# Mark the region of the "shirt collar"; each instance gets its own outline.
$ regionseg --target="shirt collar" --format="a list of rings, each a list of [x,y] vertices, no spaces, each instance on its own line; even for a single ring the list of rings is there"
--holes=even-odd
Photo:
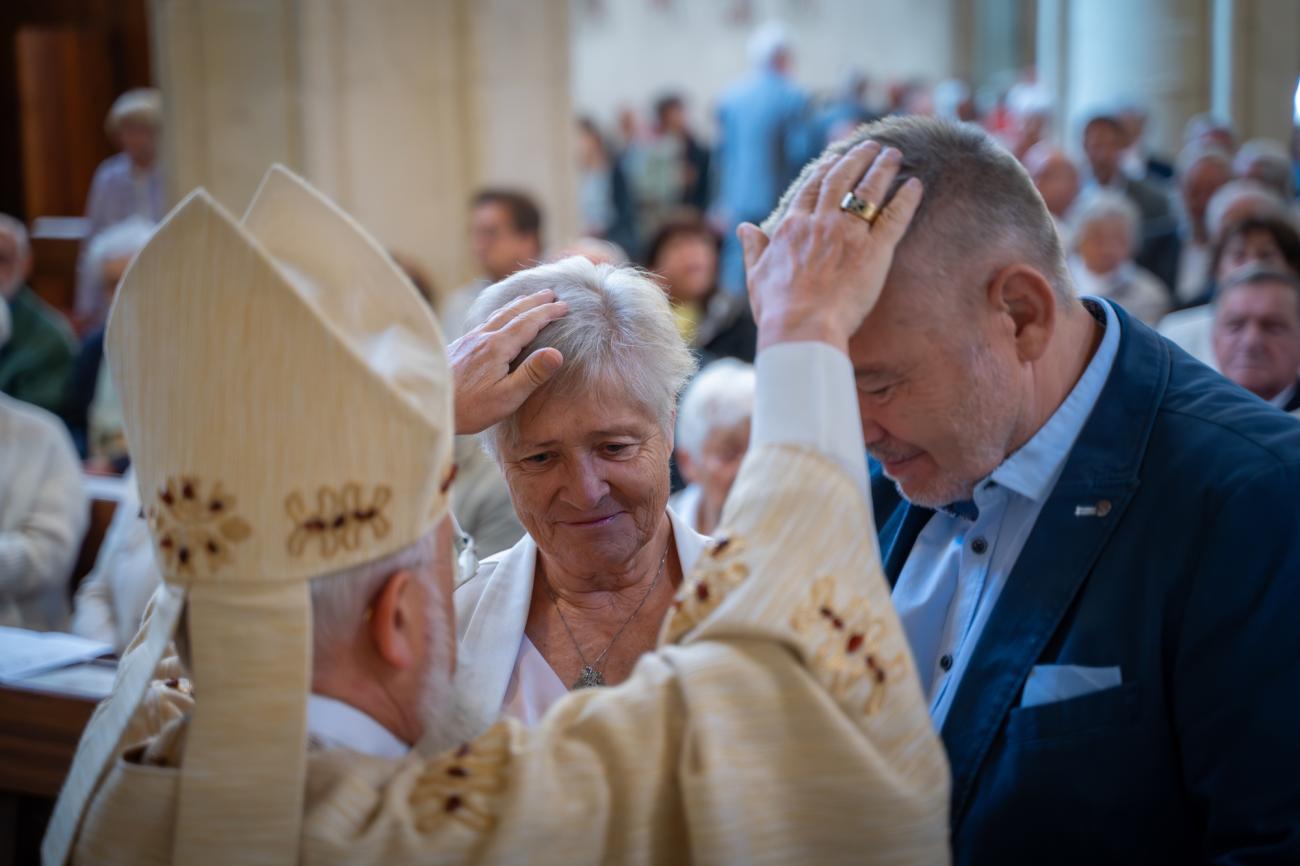
[[[1009,490],[1035,502],[1044,501],[1054,487],[1064,467],[1065,462],[1099,397],[1117,356],[1120,336],[1117,316],[1109,303],[1087,296],[1083,301],[1091,314],[1102,322],[1104,329],[1103,339],[1079,380],[1056,411],[1029,441],[1000,464],[987,479],[976,486],[976,501],[978,505],[979,494],[992,484]]]
[[[1293,383],[1267,402],[1279,408],[1285,408],[1295,394],[1297,389],[1297,384]]]
[[[308,698],[306,723],[308,735],[325,749],[347,749],[374,757],[397,759],[405,757],[410,751],[409,746],[364,712],[340,700],[311,693]]]

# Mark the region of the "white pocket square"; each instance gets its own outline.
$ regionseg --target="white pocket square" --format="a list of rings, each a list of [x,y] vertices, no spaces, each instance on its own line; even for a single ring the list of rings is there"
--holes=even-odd
[[[1120,666],[1094,667],[1072,665],[1039,665],[1032,669],[1026,682],[1019,707],[1023,708],[1058,702],[1119,686],[1122,682]]]

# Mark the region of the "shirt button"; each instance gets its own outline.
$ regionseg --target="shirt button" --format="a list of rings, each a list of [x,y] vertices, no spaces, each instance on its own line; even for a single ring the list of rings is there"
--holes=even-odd
[[[952,668],[953,662],[953,657],[949,654],[945,654],[940,658],[939,662],[941,669],[946,672]]]
[[[973,552],[978,555],[983,555],[988,550],[988,542],[982,537],[977,537],[972,541],[971,546]]]

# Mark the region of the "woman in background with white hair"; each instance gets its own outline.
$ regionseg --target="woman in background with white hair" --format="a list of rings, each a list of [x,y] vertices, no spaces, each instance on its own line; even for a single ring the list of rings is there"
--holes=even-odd
[[[1159,279],[1133,262],[1141,231],[1140,212],[1124,194],[1103,190],[1092,193],[1080,203],[1072,221],[1070,268],[1078,294],[1109,298],[1117,302],[1135,317],[1153,327],[1169,310],[1169,293]]]
[[[81,327],[88,330],[102,324],[109,305],[99,288],[97,274],[85,267],[90,244],[96,236],[109,227],[135,217],[156,224],[165,212],[164,188],[158,150],[162,126],[162,97],[158,89],[140,88],[122,93],[113,104],[105,121],[106,132],[121,151],[101,162],[93,177],[86,205],[86,218],[89,224],[78,273],[75,313]]]
[[[482,433],[483,444],[502,467],[517,514],[528,533],[514,548],[487,560],[454,593],[462,661],[459,686],[477,720],[490,721],[503,713],[531,724],[571,688],[617,684],[626,678],[641,655],[651,650],[682,575],[691,569],[706,541],[668,508],[669,466],[678,393],[696,367],[661,288],[643,274],[574,257],[523,271],[481,292],[469,320],[480,323],[452,347],[452,355],[471,353],[532,294],[549,289],[568,314],[546,326],[511,365],[559,370],[512,415]]]
[[[724,503],[738,472],[749,444],[756,386],[755,370],[751,365],[732,359],[723,359],[705,367],[684,392],[678,412],[676,448],[677,464],[689,486],[672,497],[670,504],[676,514],[698,532],[709,536],[718,524]]]
[[[101,469],[112,468],[120,472],[125,468],[126,456],[120,407],[108,367],[104,363],[104,328],[102,324],[87,334],[78,353],[65,393],[62,414],[82,458],[97,458]],[[101,298],[104,310],[110,306],[116,287],[136,253],[148,242],[154,230],[154,224],[140,217],[133,217],[105,229],[91,241],[83,262],[83,275]]]

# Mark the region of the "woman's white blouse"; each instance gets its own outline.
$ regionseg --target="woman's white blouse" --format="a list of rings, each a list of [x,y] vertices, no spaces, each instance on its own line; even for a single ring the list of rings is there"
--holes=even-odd
[[[569,691],[525,633],[535,573],[537,547],[527,534],[514,547],[480,563],[477,571],[457,587],[453,596],[456,611],[458,638],[457,688],[469,712],[480,725],[488,725],[504,714],[529,725],[539,720],[549,706]],[[708,541],[668,508],[678,556],[684,573],[691,570]]]

